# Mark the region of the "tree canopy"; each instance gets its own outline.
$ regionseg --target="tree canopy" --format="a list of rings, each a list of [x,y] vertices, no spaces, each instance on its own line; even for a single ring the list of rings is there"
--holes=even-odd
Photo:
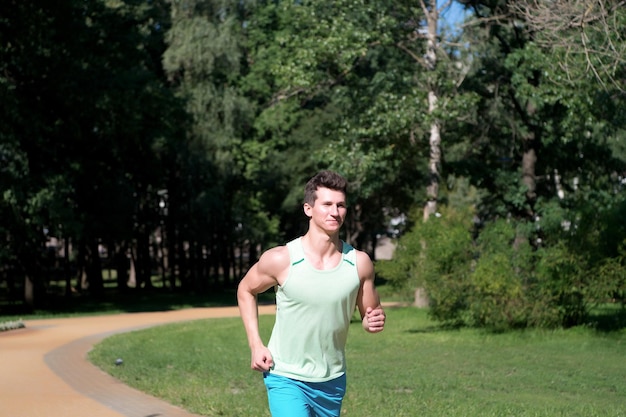
[[[0,291],[6,304],[17,303],[34,309],[54,296],[103,298],[112,292],[145,291],[157,286],[171,291],[218,292],[232,287],[263,250],[303,232],[306,222],[301,210],[302,186],[318,169],[334,169],[348,177],[350,211],[343,238],[374,255],[377,241],[393,219],[407,216],[393,262],[376,262],[380,277],[409,290],[425,288],[434,317],[459,324],[502,327],[581,324],[594,304],[625,298],[626,254],[626,149],[624,134],[626,15],[621,1],[455,1],[467,14],[459,29],[453,32],[443,20],[451,3],[422,0],[260,1],[200,0],[72,0],[63,2],[7,0],[0,8]]]

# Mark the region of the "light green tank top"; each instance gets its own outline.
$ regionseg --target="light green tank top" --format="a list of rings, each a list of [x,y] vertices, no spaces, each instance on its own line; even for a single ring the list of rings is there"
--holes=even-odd
[[[272,354],[275,366],[270,372],[298,380],[310,382],[325,382],[341,376],[346,371],[345,348],[350,321],[355,310],[356,300],[360,284],[356,266],[356,250],[351,246],[342,241],[342,260],[335,268],[328,270],[316,270],[305,258],[300,237],[287,244],[291,261],[290,271],[282,286],[278,286],[276,293],[277,310],[275,323],[268,346]]]

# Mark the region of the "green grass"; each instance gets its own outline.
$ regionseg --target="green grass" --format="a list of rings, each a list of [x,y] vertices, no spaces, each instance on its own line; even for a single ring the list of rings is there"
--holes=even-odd
[[[407,307],[388,310],[388,323],[384,333],[373,335],[363,332],[357,322],[353,323],[348,344],[348,387],[342,415],[357,417],[448,417],[452,416],[473,417],[611,417],[626,416],[626,331],[601,332],[588,328],[549,331],[535,330],[498,334],[469,329],[453,330],[441,328],[428,319],[425,311]],[[114,336],[105,340],[90,352],[90,359],[107,372],[132,386],[204,416],[258,417],[269,416],[265,391],[260,374],[249,369],[249,352],[240,319],[210,319],[162,326]],[[262,334],[269,335],[274,317],[260,317]],[[114,366],[116,358],[124,358],[123,366]]]

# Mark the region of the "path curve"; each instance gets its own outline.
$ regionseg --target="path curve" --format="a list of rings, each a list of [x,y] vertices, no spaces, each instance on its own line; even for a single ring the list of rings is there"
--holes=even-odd
[[[102,371],[87,360],[87,354],[94,344],[111,335],[162,324],[200,319],[234,317],[239,315],[238,307],[220,307],[216,308],[197,308],[165,312],[133,313],[90,317],[32,320],[25,320],[26,328],[4,332],[0,332],[0,417],[185,417],[200,417],[127,386]],[[275,305],[259,305],[259,314],[275,314]]]

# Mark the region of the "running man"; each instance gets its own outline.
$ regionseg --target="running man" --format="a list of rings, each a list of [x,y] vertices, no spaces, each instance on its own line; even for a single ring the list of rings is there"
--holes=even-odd
[[[250,269],[239,284],[237,296],[239,308],[251,352],[251,368],[262,373],[267,390],[270,412],[273,417],[339,417],[346,388],[346,366],[345,349],[350,322],[354,311],[358,306],[364,330],[371,333],[383,331],[386,317],[374,284],[374,266],[369,256],[339,239],[339,233],[347,213],[346,196],[347,180],[333,171],[322,171],[309,180],[305,187],[303,210],[310,222],[307,233],[284,245],[267,250]],[[264,345],[258,330],[257,295],[273,287],[276,289],[276,319],[268,345]]]

